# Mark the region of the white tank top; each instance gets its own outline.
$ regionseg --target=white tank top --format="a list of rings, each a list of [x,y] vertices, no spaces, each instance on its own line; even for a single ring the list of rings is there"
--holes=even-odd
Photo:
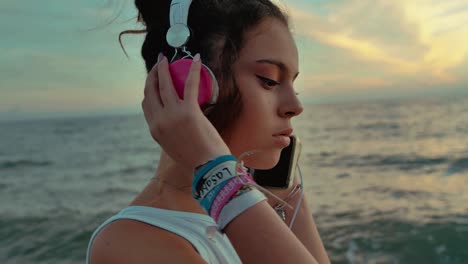
[[[188,241],[193,245],[204,260],[211,264],[220,263],[226,264],[237,263],[241,263],[240,259],[228,238],[224,233],[217,231],[217,226],[213,219],[207,215],[162,209],[143,206],[131,206],[122,210],[117,214],[108,219],[95,230],[88,245],[86,263],[90,264],[89,259],[90,250],[94,239],[99,232],[108,224],[119,219],[129,219],[143,222],[166,230],[182,237]]]

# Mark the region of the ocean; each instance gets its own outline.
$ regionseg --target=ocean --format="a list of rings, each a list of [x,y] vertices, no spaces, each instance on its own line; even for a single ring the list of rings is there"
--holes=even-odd
[[[295,130],[303,145],[300,161],[308,200],[326,248],[333,263],[468,263],[468,98],[424,98],[420,99],[313,105],[305,106],[305,112],[294,122]],[[115,116],[0,122],[0,263],[62,263],[67,264],[84,263],[87,244],[92,232],[101,222],[127,205],[152,177],[160,150],[149,134],[143,114]]]

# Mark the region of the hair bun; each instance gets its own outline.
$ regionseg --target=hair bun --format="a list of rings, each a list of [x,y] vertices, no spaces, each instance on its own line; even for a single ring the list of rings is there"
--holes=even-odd
[[[160,31],[162,29],[167,30],[170,24],[169,19],[169,14],[170,10],[171,0],[135,0],[135,4],[144,23],[148,31],[155,29]]]

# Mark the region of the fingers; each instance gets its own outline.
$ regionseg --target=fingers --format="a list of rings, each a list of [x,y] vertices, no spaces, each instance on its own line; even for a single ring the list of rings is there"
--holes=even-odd
[[[173,84],[170,72],[167,58],[161,54],[159,55],[157,64],[149,71],[144,90],[145,97],[142,103],[143,111],[155,112],[153,111],[159,112],[162,108],[179,103],[181,100],[178,96]],[[184,94],[185,101],[192,102],[198,105],[198,98],[200,78],[200,72],[202,65],[200,55],[196,54],[194,58],[188,74],[184,89],[185,89]]]
[[[184,99],[194,103],[198,104],[198,97],[199,89],[200,77],[201,63],[200,54],[198,53],[194,56],[193,61],[185,84],[184,91]]]
[[[161,99],[159,94],[158,81],[158,74],[157,67],[158,69],[157,63],[151,70],[148,74],[145,85],[144,93],[145,97],[144,101],[145,100],[146,100],[153,103],[150,104],[155,106],[154,107],[155,109],[159,109],[163,107]]]
[[[168,106],[173,105],[179,102],[180,100],[174,87],[169,69],[168,61],[166,57],[164,56],[159,63],[158,68],[159,93],[160,95],[163,106]]]
[[[146,81],[144,91],[144,98],[141,103],[141,104],[146,122],[151,126],[152,123],[155,122],[154,118],[156,118],[155,113],[160,113],[163,107],[161,99],[159,94],[158,81],[158,64],[162,57],[162,53],[159,54],[157,62],[149,72]]]

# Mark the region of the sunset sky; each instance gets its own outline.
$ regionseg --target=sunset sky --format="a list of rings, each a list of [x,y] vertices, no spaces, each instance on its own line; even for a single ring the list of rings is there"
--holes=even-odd
[[[454,95],[468,95],[468,0],[283,0],[278,2],[287,9],[292,21],[293,30],[300,54],[300,75],[295,83],[304,103],[318,103],[423,96]],[[34,1],[2,0],[0,4],[0,119],[71,114],[92,114],[124,112],[139,112],[146,72],[140,54],[142,35],[125,35],[123,41],[130,58],[126,58],[117,41],[118,31],[142,27],[136,23],[136,10],[131,0],[91,0],[69,1],[54,0]]]

